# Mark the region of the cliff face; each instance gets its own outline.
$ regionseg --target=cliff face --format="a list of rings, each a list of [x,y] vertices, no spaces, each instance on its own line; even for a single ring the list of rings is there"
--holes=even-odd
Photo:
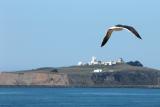
[[[93,74],[92,77],[91,77],[95,84],[97,85],[101,84],[102,85],[107,85],[112,86],[116,85],[120,86],[127,85],[131,85],[135,86],[135,85],[139,86],[140,85],[160,85],[160,77],[159,73],[155,72],[135,71],[126,72],[128,71],[120,71],[122,72],[107,73],[103,73]]]
[[[0,76],[0,85],[43,85],[58,86],[67,86],[69,84],[67,75],[66,74],[62,74],[48,73],[34,72],[36,73],[32,72],[27,72],[29,73],[25,72],[27,73],[1,73]]]
[[[120,87],[127,86],[131,87],[142,86],[160,86],[160,74],[156,72],[152,72],[134,71],[127,72],[129,71],[121,71],[119,72],[109,72],[97,73],[93,73],[89,75],[75,74],[71,74],[67,77],[69,77],[69,81],[70,85],[75,86],[81,86],[85,87],[86,86],[107,87]]]

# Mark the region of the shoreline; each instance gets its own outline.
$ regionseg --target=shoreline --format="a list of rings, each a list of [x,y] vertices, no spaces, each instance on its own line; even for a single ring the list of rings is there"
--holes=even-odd
[[[136,88],[140,88],[151,89],[160,89],[160,86],[146,85],[124,85],[110,86],[56,86],[42,85],[0,85],[0,88],[134,88],[132,89]]]

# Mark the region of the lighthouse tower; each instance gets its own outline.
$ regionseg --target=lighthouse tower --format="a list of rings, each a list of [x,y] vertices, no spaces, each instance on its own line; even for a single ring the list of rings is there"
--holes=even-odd
[[[95,56],[92,56],[92,58],[90,64],[93,65],[98,64],[98,62]]]

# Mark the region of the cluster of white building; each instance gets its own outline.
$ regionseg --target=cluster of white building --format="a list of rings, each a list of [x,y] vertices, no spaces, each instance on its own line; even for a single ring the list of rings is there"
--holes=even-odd
[[[114,61],[98,61],[95,56],[93,56],[90,62],[86,63],[80,62],[82,61],[78,62],[79,67],[80,66],[87,65],[112,65],[124,63],[123,59],[121,58],[118,59]]]

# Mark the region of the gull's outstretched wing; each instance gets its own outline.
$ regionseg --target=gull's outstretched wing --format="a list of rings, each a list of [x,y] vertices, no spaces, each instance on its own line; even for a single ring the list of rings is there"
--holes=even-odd
[[[115,25],[118,27],[122,27],[128,30],[134,34],[134,35],[140,39],[142,39],[139,34],[135,29],[136,28],[131,27],[133,26],[121,25]]]
[[[104,38],[102,42],[101,47],[103,47],[109,39],[113,31],[113,29],[108,29],[108,30],[105,37]]]

